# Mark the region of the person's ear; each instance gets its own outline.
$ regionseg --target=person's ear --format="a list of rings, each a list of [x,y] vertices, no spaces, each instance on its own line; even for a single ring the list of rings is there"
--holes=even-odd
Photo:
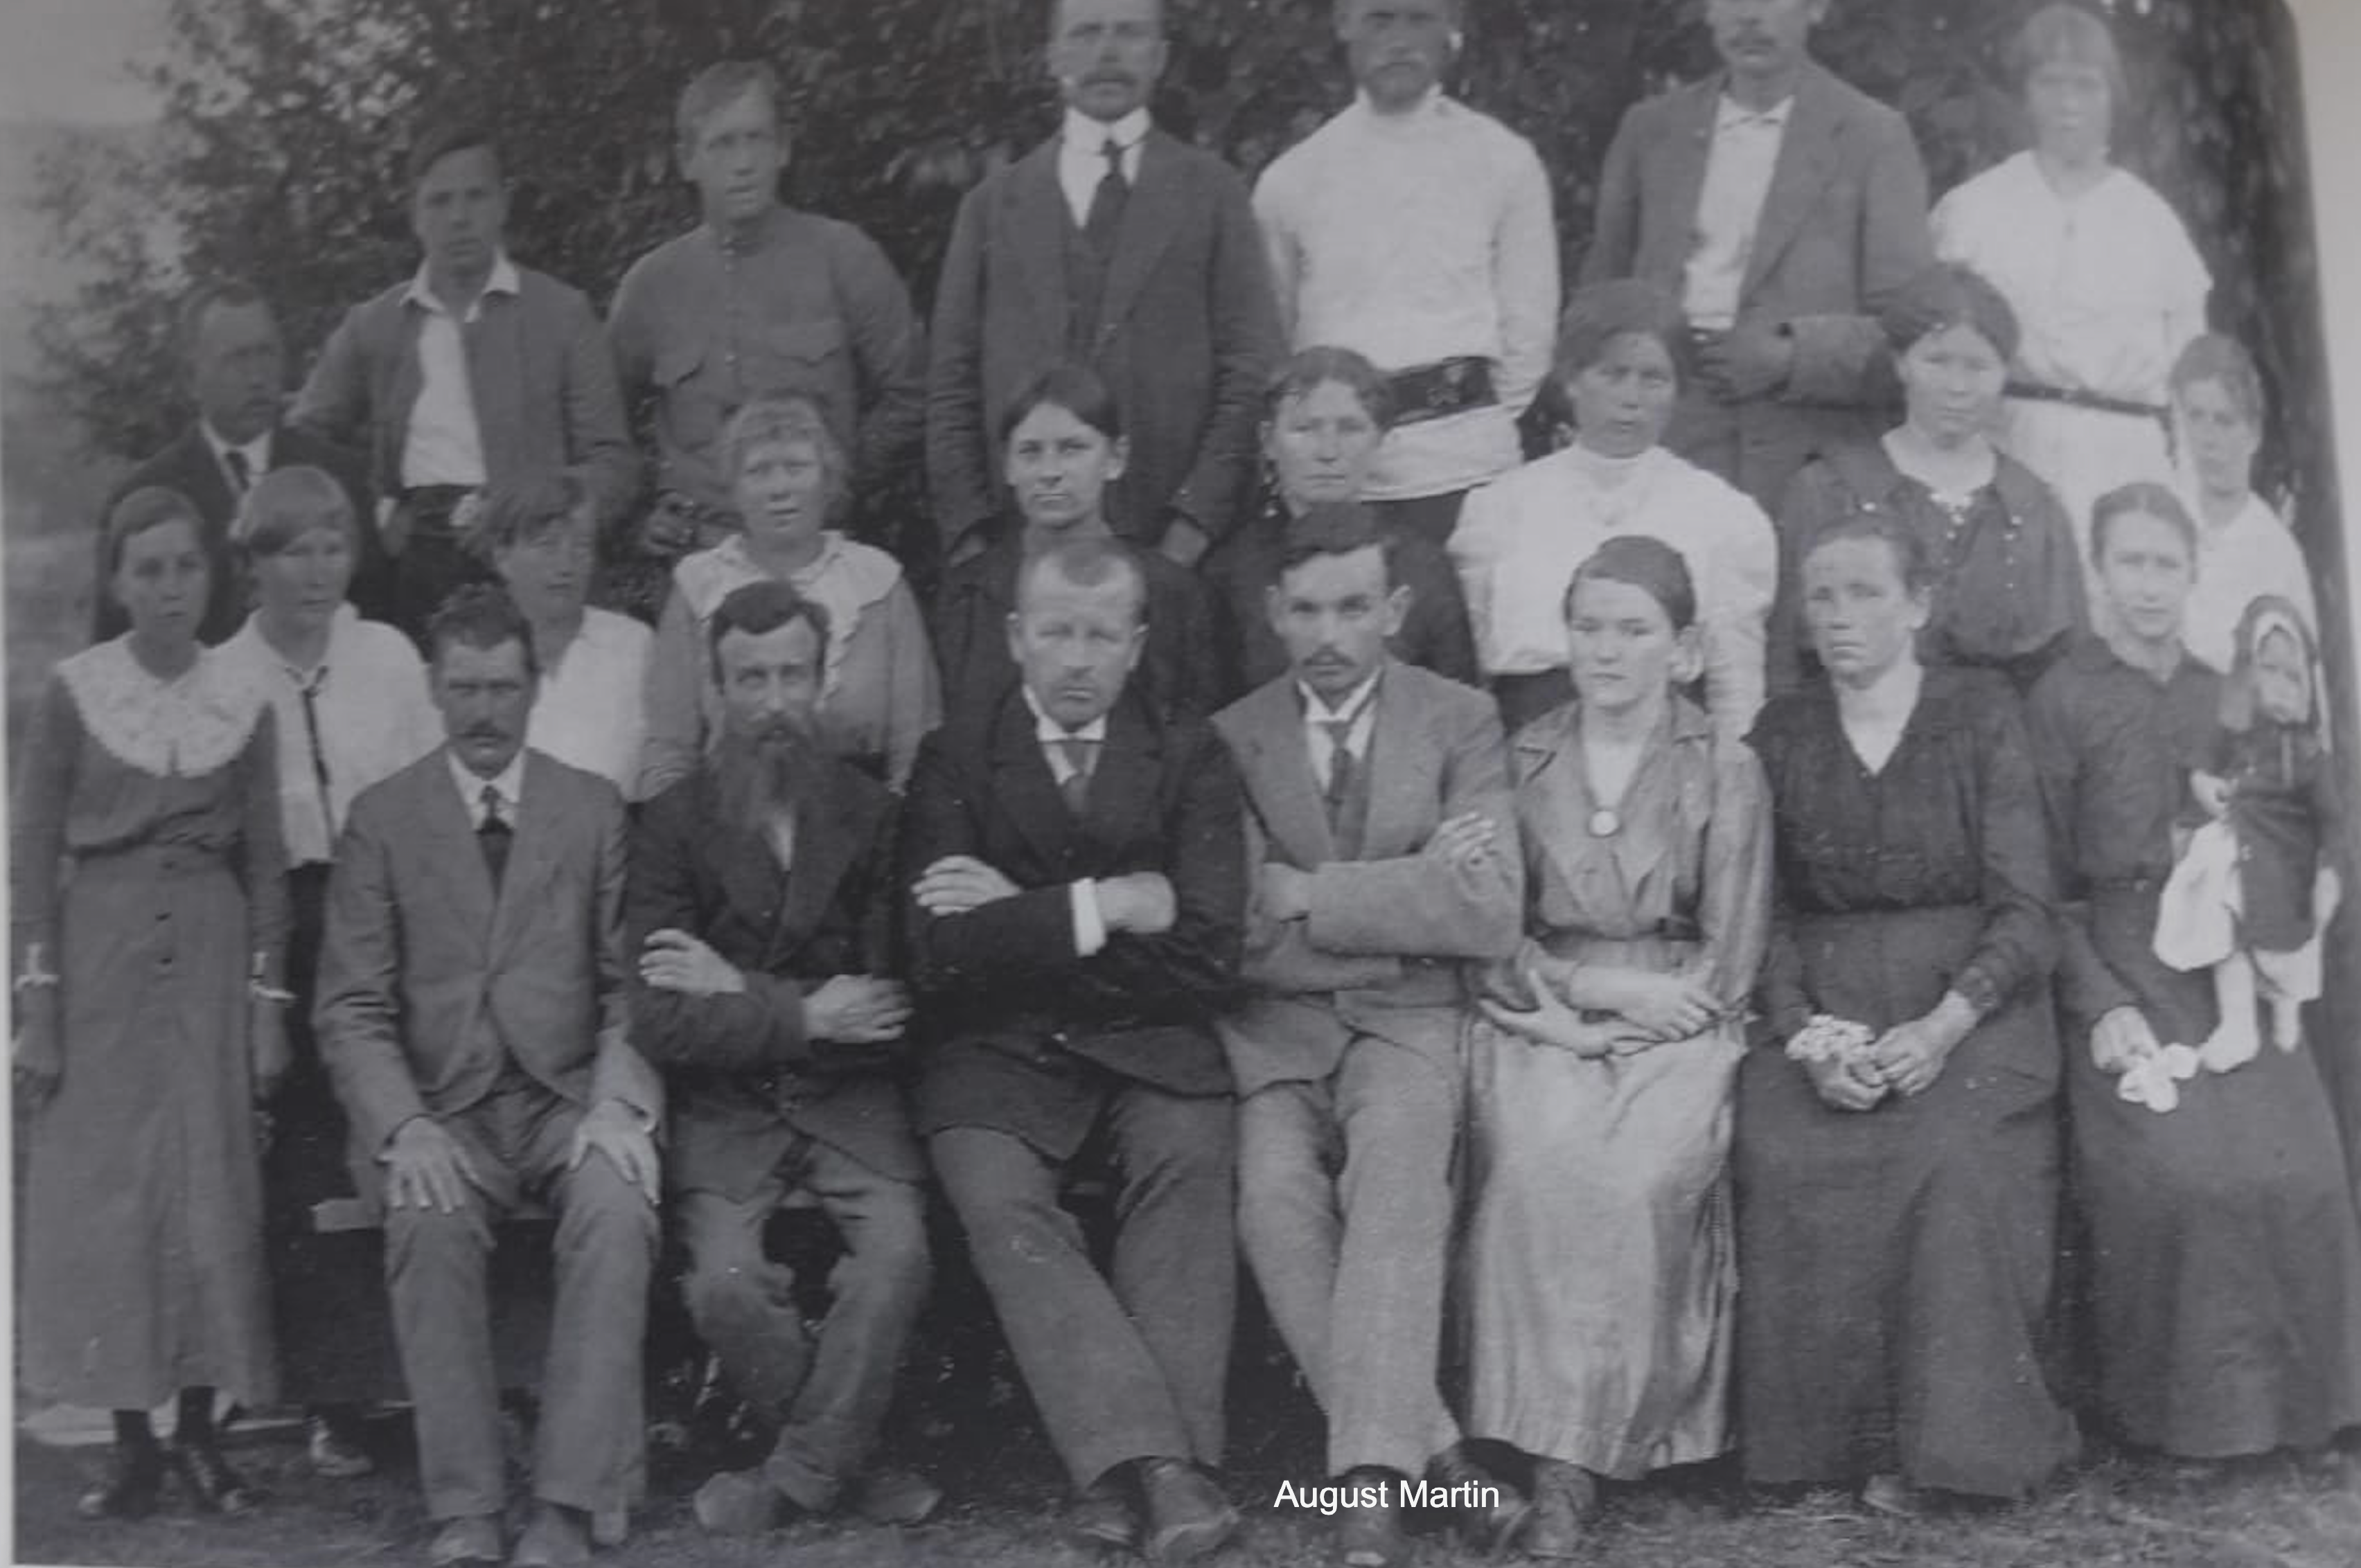
[[[1700,677],[1704,670],[1703,633],[1699,624],[1693,622],[1675,631],[1675,649],[1671,662],[1671,672],[1674,684],[1680,686],[1689,685]]]
[[[1129,436],[1120,436],[1115,439],[1112,445],[1111,458],[1107,477],[1110,481],[1121,478],[1128,467],[1130,453]]]
[[[1411,609],[1414,596],[1411,587],[1406,583],[1394,585],[1385,597],[1386,617],[1385,634],[1389,640],[1400,632]]]

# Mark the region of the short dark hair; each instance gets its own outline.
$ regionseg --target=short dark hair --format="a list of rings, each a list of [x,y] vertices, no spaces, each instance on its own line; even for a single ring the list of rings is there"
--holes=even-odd
[[[2127,515],[2147,515],[2166,523],[2180,535],[2190,554],[2191,565],[2195,566],[2200,548],[2200,532],[2198,524],[2178,495],[2169,487],[2150,479],[2121,485],[2101,495],[2093,504],[2089,543],[2091,561],[2095,565],[2103,561],[2108,539],[2117,520]]]
[[[1660,344],[1674,363],[1676,378],[1686,375],[1687,323],[1680,302],[1670,291],[1644,280],[1633,278],[1609,280],[1579,288],[1569,297],[1558,326],[1553,366],[1554,376],[1563,382],[1597,363],[1618,338],[1631,334],[1646,335]]]
[[[1379,550],[1389,589],[1397,585],[1396,565],[1400,536],[1381,524],[1373,510],[1360,501],[1316,502],[1288,521],[1282,532],[1280,554],[1271,581],[1281,584],[1287,574],[1316,557],[1349,555],[1372,547]]]
[[[463,645],[486,652],[514,640],[522,646],[527,674],[537,680],[540,674],[530,624],[504,588],[489,583],[478,582],[464,584],[451,593],[434,612],[426,627],[430,667],[439,671],[445,652],[453,645]]]
[[[678,152],[685,157],[692,151],[705,119],[716,110],[752,91],[764,93],[777,126],[784,131],[785,109],[783,83],[776,71],[768,61],[735,58],[717,62],[701,70],[685,86],[676,103],[675,127]]]
[[[1810,556],[1829,544],[1849,540],[1865,540],[1883,543],[1889,550],[1905,590],[1915,594],[1931,591],[1936,582],[1936,565],[1919,533],[1896,513],[1889,510],[1850,510],[1820,526],[1809,538],[1797,560],[1798,572]]]
[[[2248,422],[2260,430],[2267,408],[2261,376],[2254,357],[2237,338],[2210,331],[2192,339],[2181,351],[2172,366],[2168,381],[2174,397],[2183,396],[2190,388],[2209,381],[2218,382]]]
[[[405,164],[406,180],[413,192],[438,162],[464,151],[481,149],[491,157],[497,176],[504,169],[498,143],[489,125],[469,115],[429,114],[421,120],[411,143]]]
[[[1561,601],[1561,618],[1570,620],[1576,592],[1585,582],[1611,581],[1640,588],[1656,600],[1675,630],[1684,630],[1697,622],[1697,594],[1686,558],[1669,543],[1651,535],[1631,533],[1610,536],[1574,570]]]
[[[195,538],[202,543],[204,534],[201,513],[195,503],[181,490],[163,486],[146,486],[131,491],[116,501],[108,512],[104,537],[107,576],[119,570],[129,539],[174,521],[187,521]]]
[[[585,479],[574,470],[559,470],[526,476],[492,487],[485,495],[473,542],[484,556],[541,538],[561,526],[589,521],[595,500]]]
[[[1115,396],[1103,378],[1087,367],[1071,362],[1049,366],[1024,385],[1000,418],[997,433],[998,446],[1005,452],[1018,426],[1038,408],[1060,407],[1112,442],[1123,438],[1123,426]]]
[[[780,579],[765,578],[743,584],[724,596],[709,616],[707,630],[708,660],[717,685],[723,676],[719,654],[723,636],[732,631],[763,637],[800,620],[810,627],[815,634],[818,655],[825,662],[830,630],[827,608],[799,593],[793,586]]]
[[[1991,282],[1971,269],[1958,264],[1938,264],[1921,270],[1903,286],[1878,314],[1879,324],[1894,354],[1901,355],[1929,335],[1957,326],[1967,326],[1991,344],[2003,360],[2014,359],[2020,339],[2020,323],[2006,299]]]
[[[1087,588],[1097,587],[1119,576],[1127,576],[1133,587],[1136,622],[1145,626],[1148,618],[1148,570],[1144,560],[1134,548],[1118,538],[1095,536],[1062,541],[1027,557],[1020,567],[1016,595],[1016,613],[1022,614],[1027,591],[1040,574],[1049,570],[1072,586]]]
[[[1367,356],[1352,349],[1325,345],[1307,346],[1292,354],[1275,369],[1265,388],[1264,421],[1274,423],[1288,401],[1307,396],[1323,384],[1343,384],[1354,392],[1365,413],[1381,433],[1390,428],[1398,412],[1389,379]]]
[[[216,307],[227,309],[261,308],[269,312],[269,301],[258,287],[243,278],[223,277],[200,283],[184,297],[175,318],[174,339],[175,351],[183,365],[193,363],[196,345],[207,315]],[[273,315],[273,330],[278,326]]]

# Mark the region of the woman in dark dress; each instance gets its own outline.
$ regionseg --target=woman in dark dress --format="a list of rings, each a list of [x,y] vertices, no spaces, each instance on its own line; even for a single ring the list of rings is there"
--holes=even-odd
[[[952,715],[988,705],[1018,677],[1007,642],[1020,567],[1031,554],[1067,540],[1114,537],[1105,511],[1108,487],[1124,470],[1128,451],[1112,394],[1094,371],[1063,365],[1042,372],[1010,405],[999,434],[1006,478],[1020,514],[1013,523],[1005,518],[986,549],[944,572],[928,629],[941,676],[942,710]],[[1155,550],[1137,553],[1148,585],[1147,639],[1132,687],[1164,718],[1208,715],[1219,703],[1218,674],[1204,590],[1196,575]]]
[[[1873,443],[1842,446],[1807,464],[1791,483],[1777,514],[1782,574],[1767,641],[1769,684],[1773,694],[1795,690],[1821,674],[1804,623],[1799,565],[1820,532],[1849,517],[1889,516],[1915,534],[1929,565],[1929,616],[1918,649],[1924,663],[1981,665],[2005,671],[2020,693],[2088,626],[2087,598],[2069,517],[2051,488],[1992,441],[2019,330],[2010,305],[1986,280],[1962,267],[1931,269],[1897,295],[1880,315],[1905,392],[1905,421]]]
[[[1801,562],[1802,608],[1825,676],[1766,707],[1753,738],[1773,797],[1773,917],[1761,1000],[1769,1033],[1741,1065],[1737,1112],[1740,1445],[1751,1481],[1859,1485],[1871,1507],[1912,1512],[1918,1489],[2010,1498],[2037,1486],[2070,1455],[2071,1426],[2044,1380],[2043,1346],[2059,1190],[2058,1055],[2048,981],[2055,943],[2041,800],[2014,696],[1994,672],[1919,664],[1916,640],[1931,611],[1931,578],[1917,533],[1899,519],[1875,514],[1837,520]],[[1795,1060],[1836,1019],[1857,1027],[1859,1047],[1818,1060]]]
[[[127,611],[131,630],[60,663],[28,730],[10,827],[16,1092],[27,1113],[20,1376],[34,1395],[115,1413],[111,1474],[79,1500],[83,1517],[137,1517],[154,1507],[169,1462],[193,1501],[213,1511],[244,1513],[257,1501],[215,1446],[212,1405],[217,1388],[253,1407],[275,1397],[256,1105],[287,1067],[282,965],[287,908],[271,711],[225,661],[195,640],[211,576],[195,507],[178,492],[148,487],[124,498],[108,518],[106,587]],[[178,1393],[178,1418],[169,1455],[150,1430],[148,1411]]]
[[[1295,353],[1275,371],[1268,390],[1261,434],[1268,475],[1254,510],[1199,565],[1210,595],[1213,631],[1223,665],[1224,702],[1260,686],[1288,668],[1287,653],[1269,623],[1267,594],[1279,578],[1290,521],[1312,504],[1359,501],[1376,452],[1394,421],[1393,399],[1386,378],[1367,357],[1348,349],[1315,345]],[[1391,564],[1394,581],[1411,589],[1410,606],[1388,649],[1397,658],[1472,685],[1480,679],[1469,621],[1457,576],[1441,546],[1423,535],[1395,527]]]
[[[2186,652],[2180,635],[2200,543],[2196,524],[2169,489],[2144,482],[2109,492],[2095,507],[2092,543],[2108,636],[2081,644],[2037,684],[2027,707],[2063,894],[2059,996],[2065,1039],[2077,1216],[2086,1243],[2090,1344],[2101,1420],[2121,1441],[2186,1458],[2211,1459],[2319,1444],[2361,1419],[2361,1221],[2314,1050],[2264,1050],[2234,1073],[2201,1073],[2177,1086],[2178,1104],[2163,1114],[2118,1092],[2125,1072],[2165,1045],[2202,1043],[2218,1021],[2209,976],[2169,970],[2153,953],[2158,900],[2173,860],[2172,822],[2188,800],[2188,775],[2217,724],[2223,678]]]

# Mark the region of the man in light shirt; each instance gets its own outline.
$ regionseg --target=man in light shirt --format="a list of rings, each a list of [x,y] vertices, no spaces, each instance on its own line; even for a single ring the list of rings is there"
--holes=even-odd
[[[1147,104],[1167,59],[1160,0],[1060,0],[1052,7],[1049,65],[1066,107],[1060,133],[1024,159],[989,177],[962,201],[937,291],[928,395],[928,466],[939,522],[954,558],[981,547],[1004,499],[994,433],[1019,391],[1060,361],[1089,366],[1112,388],[1129,442],[1129,466],[1111,490],[1108,519],[1119,536],[1188,565],[1236,525],[1251,477],[1260,389],[1279,348],[1269,286],[1243,181],[1226,163],[1156,128]]]
[[[1695,365],[1665,439],[1677,454],[1718,474],[1775,511],[1788,479],[1811,454],[1848,438],[1870,438],[1898,418],[1898,399],[1875,313],[1889,296],[1931,263],[1925,170],[1902,116],[1842,82],[1810,59],[1808,32],[1825,15],[1828,0],[1708,0],[1707,16],[1724,68],[1705,80],[1634,106],[1624,117],[1604,166],[1585,282],[1636,276],[1671,291],[1688,315]]]
[[[1460,0],[1338,0],[1336,24],[1360,92],[1356,102],[1271,163],[1254,193],[1290,346],[1335,345],[1357,350],[1389,374],[1398,414],[1373,466],[1366,494],[1387,518],[1442,543],[1451,533],[1464,493],[1516,466],[1522,456],[1516,423],[1548,374],[1559,303],[1558,254],[1549,184],[1537,153],[1522,137],[1444,93],[1440,78],[1460,46]]]
[[[290,422],[334,440],[368,446],[379,539],[394,561],[387,617],[417,640],[445,596],[488,571],[467,546],[478,497],[485,487],[572,466],[583,472],[604,521],[620,513],[639,488],[639,460],[630,443],[607,344],[587,298],[566,283],[511,261],[503,246],[508,198],[498,152],[486,131],[459,120],[438,120],[423,130],[410,153],[412,225],[424,256],[415,275],[351,309],[328,341],[299,396]]]

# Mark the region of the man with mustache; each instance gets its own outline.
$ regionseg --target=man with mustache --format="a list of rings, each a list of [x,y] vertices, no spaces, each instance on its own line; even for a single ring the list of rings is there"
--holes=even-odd
[[[1876,314],[1893,294],[1931,263],[1925,171],[1903,116],[1839,81],[1809,57],[1808,33],[1825,16],[1829,0],[1708,0],[1705,12],[1724,68],[1706,79],[1632,107],[1625,115],[1604,164],[1585,283],[1637,276],[1667,290],[1684,305],[1695,363],[1664,437],[1674,451],[1738,486],[1775,516],[1788,481],[1812,453],[1879,433],[1897,398]]]
[[[1521,937],[1523,880],[1501,727],[1490,697],[1388,654],[1410,595],[1393,577],[1394,539],[1356,502],[1315,504],[1291,521],[1268,612],[1291,668],[1215,717],[1246,787],[1252,888],[1243,970],[1250,998],[1219,1024],[1239,1092],[1240,1239],[1271,1315],[1328,1420],[1328,1468],[1356,1500],[1339,1519],[1339,1559],[1350,1568],[1393,1568],[1406,1558],[1402,1486],[1423,1475],[1455,1497],[1496,1500],[1459,1510],[1479,1551],[1499,1551],[1524,1520],[1526,1500],[1472,1462],[1437,1391],[1436,1366],[1452,1210],[1452,1168],[1461,1111],[1462,963],[1513,955]]]
[[[1466,492],[1516,466],[1522,456],[1517,423],[1550,369],[1561,283],[1550,189],[1540,158],[1523,137],[1444,93],[1441,78],[1461,50],[1463,0],[1336,0],[1335,25],[1359,90],[1357,101],[1269,164],[1253,195],[1290,348],[1334,345],[1356,350],[1389,373],[1396,415],[1364,490],[1388,521],[1444,543]]]
[[[622,801],[609,784],[523,745],[537,680],[532,628],[499,588],[474,584],[456,592],[429,623],[430,674],[447,743],[363,793],[352,806],[331,876],[314,1019],[324,1059],[350,1121],[357,1188],[385,1201],[384,1257],[398,1349],[412,1401],[427,1513],[441,1525],[427,1556],[433,1568],[500,1562],[506,1470],[487,1284],[495,1221],[531,1197],[555,1212],[555,1301],[531,1472],[536,1509],[510,1562],[529,1568],[587,1563],[591,1516],[622,1513],[642,1445],[641,1355],[648,1284],[657,1248],[655,1127],[663,1111],[663,1083],[628,1040],[623,912],[625,828]]]
[[[1003,500],[993,436],[1018,392],[1047,368],[1066,361],[1089,367],[1111,386],[1130,443],[1130,466],[1112,492],[1109,518],[1119,536],[1188,565],[1236,525],[1252,474],[1261,385],[1278,353],[1279,331],[1244,182],[1226,163],[1156,128],[1147,105],[1168,58],[1161,0],[1057,0],[1052,8],[1048,62],[1066,107],[1060,134],[1027,156],[988,178],[961,202],[936,294],[928,416],[928,466],[945,549],[955,561],[983,547]]]
[[[721,599],[708,624],[708,650],[723,707],[719,742],[697,771],[650,801],[632,836],[629,927],[639,963],[632,992],[635,1036],[673,1085],[671,1179],[688,1264],[683,1289],[693,1321],[736,1390],[777,1434],[761,1467],[711,1477],[695,1498],[698,1521],[718,1533],[760,1533],[793,1509],[822,1514],[849,1500],[871,1517],[915,1523],[940,1496],[918,1478],[862,1473],[928,1279],[922,1161],[894,1074],[911,1006],[892,969],[894,798],[885,788],[820,749],[816,718],[829,629],[826,610],[781,581],[741,586]],[[764,1227],[780,1206],[797,1195],[815,1200],[847,1249],[829,1277],[833,1301],[816,1335],[806,1331],[791,1270],[764,1253]]]
[[[636,541],[643,554],[662,565],[689,549],[711,546],[740,527],[720,439],[730,414],[756,395],[805,396],[820,409],[842,449],[853,455],[850,496],[865,497],[917,455],[925,415],[926,373],[921,329],[903,282],[878,245],[853,225],[783,204],[777,188],[793,149],[782,82],[769,63],[736,59],[707,67],[683,89],[676,113],[676,162],[697,193],[699,225],[641,257],[623,276],[608,328],[628,405],[649,405],[656,452],[656,502]]]
[[[915,1105],[917,1122],[1047,1431],[1077,1491],[1068,1527],[1082,1546],[1137,1547],[1157,1562],[1183,1562],[1217,1549],[1240,1522],[1206,1468],[1220,1462],[1235,1283],[1234,1101],[1213,1017],[1234,999],[1245,870],[1237,779],[1217,738],[1202,719],[1162,721],[1126,690],[1144,642],[1145,580],[1138,558],[1121,542],[1095,539],[1057,543],[1025,564],[1007,635],[1022,677],[988,703],[955,712],[923,745],[909,786],[905,850],[913,961],[931,1036]],[[1102,1276],[1077,1221],[1059,1202],[1060,1180],[1079,1164],[1111,1157],[1119,1179],[1112,1265]]]

